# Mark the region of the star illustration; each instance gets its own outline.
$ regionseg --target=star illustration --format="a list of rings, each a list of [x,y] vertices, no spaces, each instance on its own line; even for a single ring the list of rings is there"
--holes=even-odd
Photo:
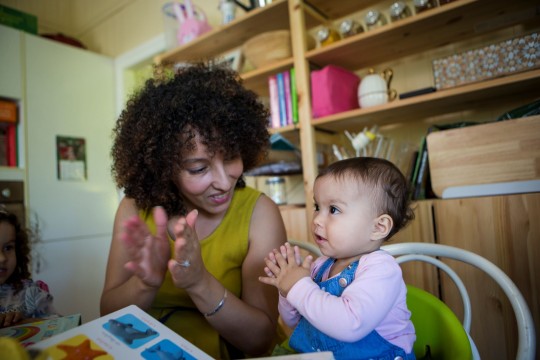
[[[90,341],[91,340],[87,339],[80,344],[76,346],[66,345],[57,345],[58,348],[66,352],[66,357],[63,359],[84,360],[91,360],[102,355],[106,355],[107,352],[99,350],[95,350],[91,349],[90,345]]]

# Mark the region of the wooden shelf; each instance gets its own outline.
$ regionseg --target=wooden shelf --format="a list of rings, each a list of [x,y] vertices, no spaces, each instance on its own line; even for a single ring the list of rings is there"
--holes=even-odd
[[[310,5],[321,13],[330,20],[334,20],[351,14],[352,13],[365,9],[378,4],[381,0],[364,0],[360,1],[356,0],[336,0],[332,1],[324,0],[307,0],[306,3]]]
[[[23,168],[17,167],[12,167],[0,166],[0,179],[7,181],[24,181],[25,179],[25,171]]]
[[[391,60],[433,49],[519,23],[531,23],[539,21],[540,15],[536,9],[538,1],[518,1],[496,0],[488,2],[475,0],[459,0],[380,27],[339,41],[333,44],[307,52],[306,57],[310,62],[321,67],[330,64],[337,65],[352,70],[370,67]],[[329,9],[342,2],[336,1],[328,5]]]
[[[540,70],[537,69],[508,76],[442,90],[432,93],[402,100],[398,100],[379,106],[362,109],[357,109],[316,119],[311,122],[316,128],[329,131],[340,132],[344,130],[350,130],[360,129],[368,125],[376,124],[381,125],[394,122],[416,121],[420,118],[425,118],[442,114],[477,108],[483,105],[492,104],[498,100],[521,99],[525,102],[540,98]]]
[[[269,132],[273,134],[274,133],[285,133],[292,132],[299,129],[300,128],[300,124],[295,124],[293,125],[289,125],[283,126],[279,128],[269,128]]]
[[[269,65],[241,74],[245,86],[249,89],[255,92],[261,96],[269,96],[268,79],[270,75],[285,71],[293,67],[293,58],[288,58],[273,63]]]
[[[258,34],[269,31],[284,29],[289,29],[289,21],[287,0],[277,0],[266,6],[248,12],[244,15],[239,17],[230,23],[225,25],[218,26],[209,32],[202,35],[185,45],[178,47],[156,57],[155,61],[159,63],[166,62],[175,62],[188,61],[211,58],[240,46],[252,37]]]

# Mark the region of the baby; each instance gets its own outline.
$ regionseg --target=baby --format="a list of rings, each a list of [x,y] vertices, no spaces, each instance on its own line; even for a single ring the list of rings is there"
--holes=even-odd
[[[287,243],[269,254],[265,261],[265,277],[259,278],[261,282],[278,287],[280,294],[279,311],[284,323],[295,328],[289,342],[290,347],[299,352],[332,351],[336,359],[400,358],[405,359],[414,359],[413,344],[416,338],[406,301],[406,288],[399,265],[391,255],[380,249],[381,244],[405,226],[414,216],[409,204],[408,184],[404,176],[391,162],[376,158],[360,157],[336,162],[321,172],[315,180],[314,189],[315,210],[312,228],[314,238],[323,255],[315,260],[310,255],[301,261],[298,247],[293,248]]]

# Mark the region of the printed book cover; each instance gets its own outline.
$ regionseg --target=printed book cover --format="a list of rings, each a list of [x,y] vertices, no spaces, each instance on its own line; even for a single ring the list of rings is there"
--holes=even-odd
[[[287,113],[286,106],[285,91],[284,74],[282,73],[278,73],[277,75],[276,73],[277,80],[278,92],[279,106],[280,122],[280,126],[282,127],[287,125]]]
[[[0,329],[0,337],[11,337],[15,339],[25,347],[27,347],[41,341],[81,325],[81,318],[80,314],[75,314],[66,316],[40,320],[35,322],[8,327]]]
[[[281,127],[280,119],[279,100],[277,77],[276,75],[272,75],[268,77],[269,87],[270,100],[271,126],[273,128],[277,128]]]
[[[293,124],[293,113],[292,104],[291,87],[291,83],[290,72],[288,71],[283,72],[284,85],[285,93],[286,115],[286,124],[289,125]]]
[[[132,305],[125,308],[49,338],[28,347],[28,349],[43,351],[49,360],[56,360],[74,358],[81,358],[105,360],[132,359],[158,359],[211,360],[210,356],[136,306]]]

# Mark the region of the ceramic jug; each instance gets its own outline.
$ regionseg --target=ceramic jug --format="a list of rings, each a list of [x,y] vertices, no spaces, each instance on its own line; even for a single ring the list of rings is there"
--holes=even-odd
[[[362,78],[358,88],[358,100],[361,108],[365,108],[384,104],[395,99],[397,95],[396,90],[390,88],[391,81],[393,77],[393,73],[392,69],[388,68],[378,75],[373,68],[369,70],[369,74]]]

